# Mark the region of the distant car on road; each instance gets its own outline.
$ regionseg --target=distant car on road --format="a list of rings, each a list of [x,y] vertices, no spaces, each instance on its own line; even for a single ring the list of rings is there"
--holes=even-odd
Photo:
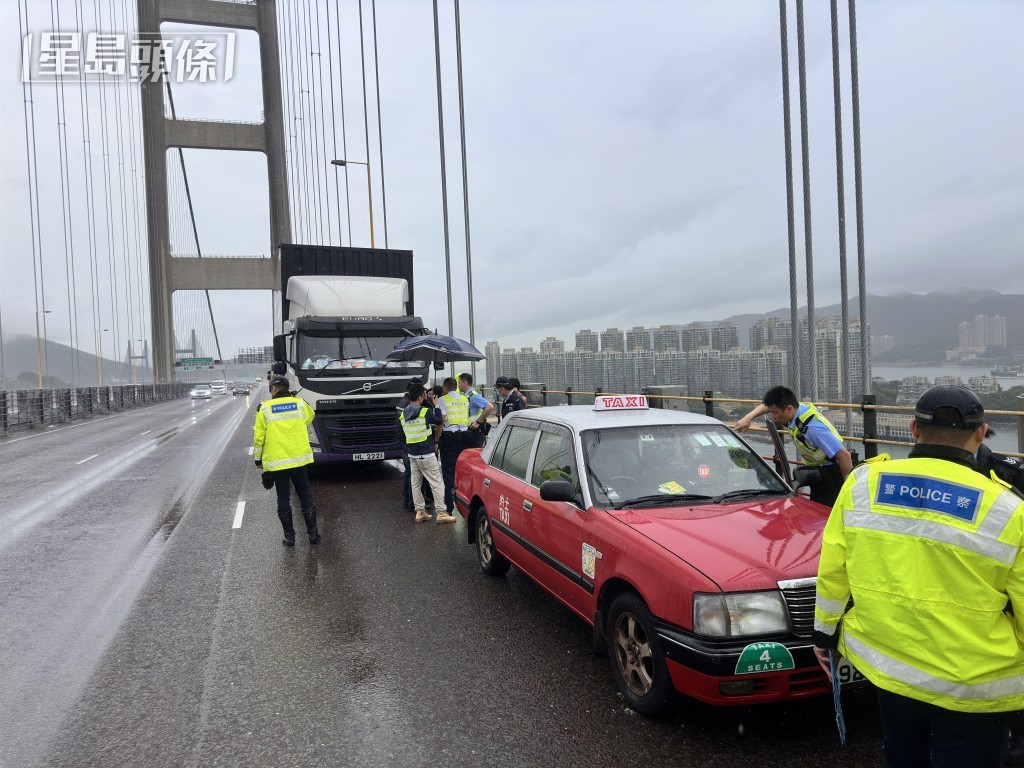
[[[198,399],[211,399],[212,395],[212,390],[210,385],[206,384],[196,384],[191,391],[191,397],[193,400]]]
[[[562,406],[522,410],[504,418],[483,449],[464,450],[457,463],[455,498],[483,572],[501,577],[513,564],[592,627],[594,651],[610,656],[613,680],[628,705],[642,714],[657,714],[667,706],[673,690],[714,705],[745,705],[824,695],[832,690],[812,652],[816,570],[828,509],[797,495],[750,446],[716,419],[691,413],[647,408],[644,396],[598,396],[594,406]],[[837,675],[848,683],[862,679],[851,666]]]
[[[242,395],[249,395],[249,387],[246,383],[242,382],[238,382],[234,384],[232,392],[233,396]]]
[[[215,394],[226,394],[228,390],[226,384],[224,380],[216,380],[210,383],[211,391]]]

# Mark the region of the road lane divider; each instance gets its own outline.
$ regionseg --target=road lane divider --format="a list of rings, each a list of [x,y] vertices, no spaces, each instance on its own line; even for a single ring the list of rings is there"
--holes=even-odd
[[[248,455],[250,456],[254,455],[254,447],[252,446],[251,445],[248,449]]]
[[[152,432],[154,430],[148,430],[139,434],[139,436],[143,436]]]
[[[93,455],[88,457],[77,462],[75,462],[76,465],[80,465],[85,463],[99,456],[101,454],[95,454]]]
[[[235,515],[232,528],[236,529],[241,527],[246,503],[244,500],[237,503]]]

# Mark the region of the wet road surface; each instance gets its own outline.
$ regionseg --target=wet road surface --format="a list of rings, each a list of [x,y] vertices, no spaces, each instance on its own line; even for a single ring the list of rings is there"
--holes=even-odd
[[[839,750],[830,699],[770,707],[719,709],[680,699],[669,716],[655,721],[632,713],[614,691],[607,659],[592,656],[588,628],[514,569],[502,580],[481,574],[462,520],[453,525],[415,524],[401,505],[401,470],[390,463],[315,472],[312,480],[324,541],[312,550],[300,531],[295,549],[282,548],[272,492],[263,490],[249,453],[254,402],[223,397],[208,402],[175,401],[84,423],[69,431],[39,431],[0,441],[5,491],[0,504],[0,648],[5,649],[4,685],[0,687],[0,766],[635,766],[880,766],[880,726],[870,691],[844,693],[850,744]]]

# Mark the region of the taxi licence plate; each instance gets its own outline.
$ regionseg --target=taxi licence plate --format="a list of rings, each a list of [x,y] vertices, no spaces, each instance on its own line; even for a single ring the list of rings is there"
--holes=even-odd
[[[353,461],[370,460],[375,460],[384,459],[384,452],[374,452],[370,453],[355,453],[352,457]]]
[[[854,684],[867,680],[846,658],[841,658],[836,665],[836,676],[842,685]]]

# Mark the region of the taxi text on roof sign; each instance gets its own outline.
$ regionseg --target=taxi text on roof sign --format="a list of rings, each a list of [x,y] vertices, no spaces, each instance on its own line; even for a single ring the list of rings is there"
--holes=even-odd
[[[595,398],[594,411],[617,410],[647,409],[649,408],[646,396],[640,395],[599,395]]]

